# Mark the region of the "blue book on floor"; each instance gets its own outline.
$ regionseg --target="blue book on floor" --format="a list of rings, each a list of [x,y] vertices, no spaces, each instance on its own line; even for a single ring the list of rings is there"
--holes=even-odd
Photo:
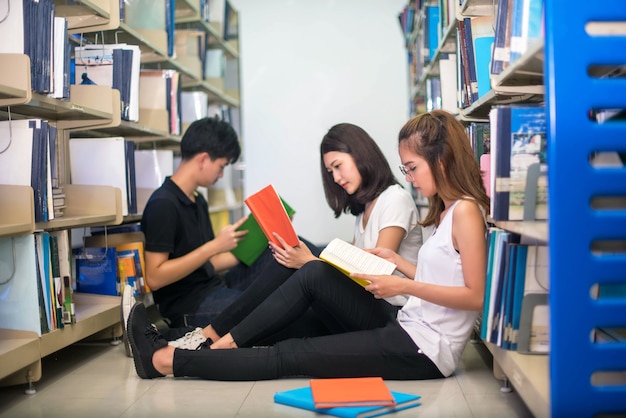
[[[274,398],[274,402],[323,414],[346,418],[362,418],[375,417],[384,415],[421,405],[418,401],[421,397],[417,395],[391,391],[396,403],[396,406],[374,406],[352,407],[315,408],[310,386],[306,387],[275,393]]]

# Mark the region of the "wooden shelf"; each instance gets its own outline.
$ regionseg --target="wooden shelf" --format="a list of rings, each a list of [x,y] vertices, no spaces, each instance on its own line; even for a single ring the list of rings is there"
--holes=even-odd
[[[465,17],[476,16],[490,16],[495,14],[494,0],[465,0],[458,8],[457,10],[460,15]]]
[[[0,363],[0,385],[12,384],[14,379],[6,379],[10,381],[8,382],[1,380],[13,375],[25,383],[27,374],[25,371],[21,376],[16,373],[24,369],[30,369],[32,381],[36,381],[40,379],[41,375],[40,354],[40,338],[35,332],[0,329],[0,357],[2,360]]]
[[[119,4],[117,0],[81,0],[77,2],[66,0],[54,0],[55,8],[55,16],[67,18],[68,32],[71,34],[75,33],[90,32],[113,29],[117,28],[120,23],[119,8]]]
[[[24,54],[0,54],[0,80],[2,80],[0,86],[0,106],[9,106],[28,103],[32,99],[30,76],[30,58]]]
[[[494,223],[501,228],[518,234],[537,241],[540,243],[547,244],[548,240],[548,226],[547,221],[498,221]]]
[[[549,355],[534,355],[520,354],[514,351],[505,350],[485,341],[485,345],[493,355],[494,362],[499,366],[508,379],[535,417],[550,417],[549,370]],[[494,366],[494,373],[498,379],[504,376],[498,376],[498,370]]]
[[[115,332],[115,326],[119,324],[121,320],[120,305],[120,297],[80,293],[75,293],[76,319],[76,324],[68,325],[61,329],[57,329],[41,336],[41,357],[49,355],[69,345],[91,336],[108,328],[111,328],[111,337],[113,337]]]
[[[33,117],[57,122],[57,126],[61,129],[82,128],[92,126],[102,126],[119,124],[120,117],[119,106],[119,92],[106,86],[88,85],[71,85],[70,90],[71,101],[61,100],[33,93],[31,98],[27,103],[11,106],[11,113],[13,117],[17,115],[27,118]]]
[[[57,218],[47,222],[40,222],[36,224],[36,229],[48,230],[63,229],[75,227],[82,227],[96,225],[112,225],[119,224],[123,221],[122,210],[122,197],[121,192],[118,188],[107,186],[65,184],[63,188],[66,198],[66,207],[63,217]]]
[[[33,189],[28,186],[6,185],[0,185],[0,213],[2,213],[2,217],[0,217],[0,236],[6,236],[28,234],[32,233],[35,227],[34,220],[34,200]]]

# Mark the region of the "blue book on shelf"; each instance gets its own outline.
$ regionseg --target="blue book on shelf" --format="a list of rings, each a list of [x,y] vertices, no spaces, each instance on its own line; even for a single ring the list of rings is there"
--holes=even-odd
[[[526,268],[528,249],[528,245],[520,245],[517,249],[516,265],[515,270],[515,276],[513,290],[511,314],[511,327],[512,329],[509,350],[517,350],[519,330],[520,326],[521,310],[524,293],[526,273]]]
[[[506,44],[506,38],[509,27],[507,24],[507,17],[509,5],[513,0],[499,0],[498,4],[494,40],[494,42],[490,67],[491,74],[498,75],[503,71],[509,60],[508,55],[508,48]]]
[[[439,35],[440,17],[440,13],[439,6],[433,6],[427,6],[427,33],[429,56],[429,60],[432,60],[436,51],[437,51],[439,44]]]
[[[86,247],[72,250],[76,261],[76,288],[77,292],[118,296],[118,277],[117,256],[115,247]]]
[[[310,386],[306,387],[275,393],[274,398],[274,402],[322,414],[347,418],[357,418],[376,417],[419,406],[419,400],[421,397],[417,395],[391,391],[396,403],[396,406],[374,406],[352,407],[315,408]]]

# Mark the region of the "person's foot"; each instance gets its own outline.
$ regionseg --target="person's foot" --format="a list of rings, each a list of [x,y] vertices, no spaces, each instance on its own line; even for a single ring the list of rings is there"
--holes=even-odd
[[[154,368],[152,361],[153,354],[159,349],[165,347],[168,343],[160,334],[154,325],[150,323],[145,306],[142,302],[135,303],[130,311],[127,326],[127,332],[136,371],[139,376],[144,379],[150,379],[165,376]]]
[[[173,341],[169,341],[169,345],[179,349],[194,350],[198,350],[204,348],[212,343],[211,341],[206,338],[203,334],[203,329],[198,327],[192,331],[188,332],[183,336]]]

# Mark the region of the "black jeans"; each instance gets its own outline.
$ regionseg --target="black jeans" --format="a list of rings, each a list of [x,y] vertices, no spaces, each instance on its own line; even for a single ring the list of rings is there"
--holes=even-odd
[[[185,315],[185,325],[192,327],[204,327],[210,323],[220,336],[226,333],[244,318],[296,271],[284,267],[275,261],[271,252],[268,247],[262,254],[250,267],[240,263],[223,275],[226,288],[218,288],[211,291],[197,309],[195,313]],[[297,336],[318,335],[327,331],[311,313],[306,313],[298,323],[280,333],[270,340],[262,341],[266,344],[290,336]],[[299,237],[316,257],[322,251],[304,238]]]
[[[260,380],[294,376],[325,377],[346,377],[377,376],[395,380],[441,378],[443,376],[429,358],[419,352],[418,348],[396,320],[396,308],[385,301],[374,297],[334,268],[321,261],[309,262],[296,272],[249,315],[230,331],[239,347],[250,347],[230,350],[174,350],[174,376],[185,376],[216,380]],[[293,338],[278,342],[271,347],[251,347],[257,341],[275,333],[293,322],[310,308],[324,320],[331,319],[330,328],[343,330],[338,333],[310,338]]]

